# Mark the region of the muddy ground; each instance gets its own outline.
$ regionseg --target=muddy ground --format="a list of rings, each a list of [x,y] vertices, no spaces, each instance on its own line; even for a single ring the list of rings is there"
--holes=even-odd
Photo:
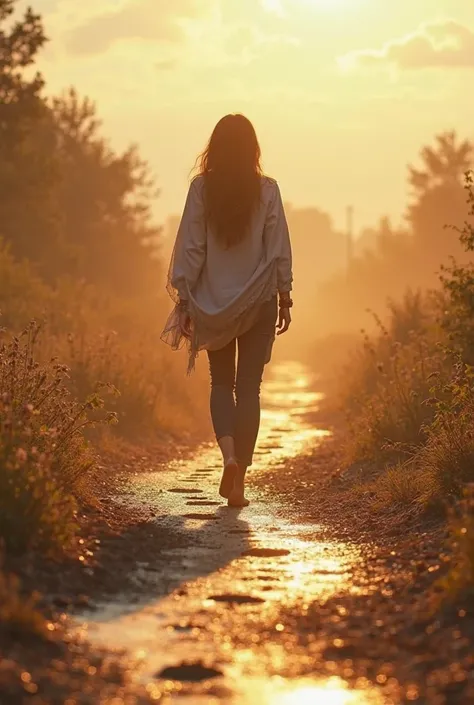
[[[3,632],[0,641],[0,705],[174,702],[193,703],[224,703],[361,705],[417,702],[429,705],[468,705],[474,701],[474,596],[464,595],[451,602],[437,587],[452,565],[445,522],[439,517],[427,517],[407,508],[375,516],[364,496],[350,491],[358,469],[344,467],[341,434],[320,415],[320,400],[301,369],[277,370],[268,387],[257,468],[250,476],[252,507],[240,513],[226,508],[216,495],[219,456],[207,445],[173,463],[155,463],[148,455],[117,468],[95,507],[84,510],[80,518],[84,540],[79,553],[60,565],[26,560],[13,568],[22,575],[24,586],[42,590],[41,607],[54,628],[48,641]]]

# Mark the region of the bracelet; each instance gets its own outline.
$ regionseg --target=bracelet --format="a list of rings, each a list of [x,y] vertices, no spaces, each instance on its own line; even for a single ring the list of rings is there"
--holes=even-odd
[[[279,301],[279,307],[282,308],[292,308],[294,304],[292,299],[290,298],[280,298]]]

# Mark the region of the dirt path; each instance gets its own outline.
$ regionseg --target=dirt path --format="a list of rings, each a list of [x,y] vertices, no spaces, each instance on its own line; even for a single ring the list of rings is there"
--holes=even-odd
[[[389,689],[375,690],[365,678],[354,679],[349,663],[345,670],[323,654],[329,649],[342,646],[325,627],[312,633],[311,644],[301,642],[301,634],[293,633],[288,614],[306,615],[314,605],[364,592],[360,546],[331,541],[323,528],[299,523],[299,507],[289,507],[282,501],[264,499],[261,492],[250,489],[251,507],[242,511],[228,509],[215,497],[220,470],[218,453],[210,446],[190,461],[183,461],[159,475],[152,473],[139,475],[123,502],[149,505],[157,512],[156,522],[178,534],[180,548],[161,551],[155,562],[153,555],[139,566],[136,577],[138,582],[146,576],[147,593],[132,605],[126,597],[99,606],[92,616],[82,615],[81,632],[96,645],[122,649],[140,663],[136,676],[156,701],[211,705],[215,703],[294,705],[367,705],[399,702]],[[279,467],[291,474],[291,462],[328,434],[304,421],[321,398],[312,392],[305,370],[300,365],[275,366],[265,388],[261,439],[255,471],[261,474]]]

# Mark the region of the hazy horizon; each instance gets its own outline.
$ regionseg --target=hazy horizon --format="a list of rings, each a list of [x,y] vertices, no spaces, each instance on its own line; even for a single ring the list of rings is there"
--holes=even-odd
[[[96,101],[113,146],[118,149],[136,141],[154,171],[161,194],[154,211],[161,222],[181,212],[190,170],[218,118],[228,112],[243,112],[255,123],[263,149],[265,169],[280,182],[285,200],[297,207],[315,206],[329,213],[338,228],[343,228],[347,204],[355,207],[357,231],[373,224],[385,213],[397,223],[402,219],[407,198],[406,164],[416,160],[419,149],[441,131],[455,129],[464,137],[473,137],[470,116],[470,93],[464,89],[474,67],[474,4],[463,0],[402,0],[388,13],[388,3],[374,0],[204,0],[176,0],[172,3],[153,0],[104,0],[99,7],[90,0],[35,0],[34,9],[43,15],[50,43],[39,59],[51,94],[72,85]]]

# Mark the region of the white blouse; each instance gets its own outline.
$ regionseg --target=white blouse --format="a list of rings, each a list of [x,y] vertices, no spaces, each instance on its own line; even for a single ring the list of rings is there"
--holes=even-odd
[[[279,187],[276,181],[268,177],[262,177],[260,206],[254,211],[247,236],[238,244],[227,249],[216,238],[210,225],[206,222],[204,202],[204,177],[200,176],[191,183],[178,233],[170,267],[168,291],[174,300],[188,300],[193,329],[189,350],[194,358],[201,349],[218,350],[249,329],[256,320],[261,304],[279,293],[289,292],[292,288],[292,255],[289,232]],[[163,338],[175,348],[182,342],[177,326],[177,316],[175,311],[165,329]]]

